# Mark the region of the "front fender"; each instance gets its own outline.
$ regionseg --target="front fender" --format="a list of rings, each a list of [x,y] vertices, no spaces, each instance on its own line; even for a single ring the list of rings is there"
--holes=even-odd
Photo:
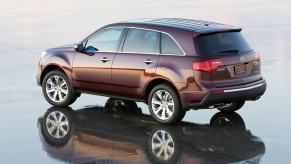
[[[43,57],[41,58],[40,63],[40,67],[41,71],[40,78],[42,79],[46,73],[50,71],[51,69],[55,69],[58,68],[64,71],[70,81],[72,80],[72,68],[74,57],[74,53],[70,52],[47,52],[47,54]]]

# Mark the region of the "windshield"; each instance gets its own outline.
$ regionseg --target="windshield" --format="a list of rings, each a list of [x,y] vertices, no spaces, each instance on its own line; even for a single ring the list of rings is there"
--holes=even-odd
[[[206,35],[196,36],[198,37],[194,38],[194,42],[196,50],[197,55],[202,56],[212,56],[234,54],[245,52],[252,50],[240,32],[224,32],[222,33],[218,33]]]

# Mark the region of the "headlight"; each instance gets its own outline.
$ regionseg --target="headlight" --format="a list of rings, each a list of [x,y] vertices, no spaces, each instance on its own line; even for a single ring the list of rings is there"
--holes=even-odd
[[[41,53],[41,58],[42,58],[48,53],[45,51]]]

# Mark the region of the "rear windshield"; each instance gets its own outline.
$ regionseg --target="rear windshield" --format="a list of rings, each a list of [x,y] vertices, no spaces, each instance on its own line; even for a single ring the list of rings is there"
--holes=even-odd
[[[206,35],[202,35],[195,38],[194,39],[195,46],[197,55],[202,56],[207,56],[235,54],[245,52],[252,50],[240,32],[225,32],[221,33],[218,33]]]

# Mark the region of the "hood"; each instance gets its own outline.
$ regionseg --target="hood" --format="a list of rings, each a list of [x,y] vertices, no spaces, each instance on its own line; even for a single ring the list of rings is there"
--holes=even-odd
[[[48,49],[47,51],[75,51],[75,44],[68,44],[70,45],[66,45],[58,47]]]

